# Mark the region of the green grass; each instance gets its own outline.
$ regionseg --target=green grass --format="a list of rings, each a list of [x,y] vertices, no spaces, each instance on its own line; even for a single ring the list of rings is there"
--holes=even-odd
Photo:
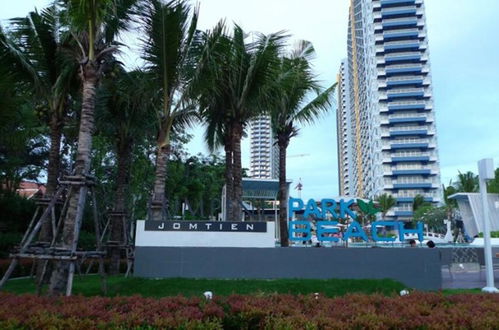
[[[290,294],[307,294],[318,292],[329,297],[345,295],[351,293],[360,293],[369,294],[378,293],[386,295],[398,294],[405,286],[398,282],[390,279],[376,280],[331,279],[325,280],[301,279],[255,280],[230,280],[174,278],[170,279],[148,279],[131,277],[127,278],[120,276],[112,276],[107,278],[107,296],[122,296],[141,295],[145,297],[161,297],[181,295],[188,296],[200,296],[206,291],[211,291],[216,295],[245,294],[271,294],[275,293]],[[93,275],[87,276],[76,276],[72,294],[88,296],[95,296],[102,295],[100,277]],[[21,294],[35,292],[35,285],[32,279],[15,279],[9,281],[5,287],[5,291]]]

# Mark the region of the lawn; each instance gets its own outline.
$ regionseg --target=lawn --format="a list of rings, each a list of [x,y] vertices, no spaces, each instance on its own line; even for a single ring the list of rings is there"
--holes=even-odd
[[[329,297],[340,296],[351,293],[363,293],[368,294],[379,293],[385,295],[397,294],[406,287],[398,282],[390,279],[376,280],[331,279],[325,280],[303,279],[250,280],[227,280],[172,278],[168,279],[148,279],[132,277],[126,278],[122,276],[109,276],[107,280],[107,296],[123,296],[140,295],[146,297],[162,297],[182,295],[187,297],[200,296],[206,291],[212,291],[215,295],[222,296],[233,294],[254,294],[259,295],[280,293],[298,295],[318,292]],[[74,295],[95,296],[102,295],[100,277],[95,275],[76,276],[73,291]],[[5,291],[19,294],[36,292],[34,281],[28,278],[10,280],[5,287]]]

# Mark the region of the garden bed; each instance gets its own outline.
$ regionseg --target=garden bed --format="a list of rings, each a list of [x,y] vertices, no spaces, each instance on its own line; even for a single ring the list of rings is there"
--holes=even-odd
[[[229,329],[306,329],[324,328],[339,329],[353,328],[386,329],[438,329],[449,328],[490,329],[497,328],[499,324],[499,295],[487,294],[462,294],[447,296],[437,293],[422,293],[414,292],[405,296],[363,295],[359,294],[333,298],[312,295],[232,295],[224,297],[215,296],[213,300],[196,297],[187,298],[179,296],[158,299],[139,297],[90,297],[77,296],[66,298],[55,298],[0,293],[0,328],[51,328],[55,329],[96,328],[108,329],[119,328],[172,329],[176,328]]]

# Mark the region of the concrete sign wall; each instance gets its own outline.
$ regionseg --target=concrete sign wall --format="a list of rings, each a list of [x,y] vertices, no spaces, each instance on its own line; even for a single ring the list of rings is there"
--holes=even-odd
[[[136,227],[136,238],[135,243],[136,247],[239,247],[266,248],[275,247],[275,222],[220,222],[198,221],[152,221],[138,220]]]
[[[300,278],[323,279],[335,278],[374,279],[390,278],[401,282],[411,288],[426,290],[436,290],[441,288],[441,263],[439,249],[395,248],[235,248],[153,247],[150,243],[149,247],[137,246],[135,252],[135,276],[155,278],[170,277],[235,279],[240,278],[268,279],[285,278]]]

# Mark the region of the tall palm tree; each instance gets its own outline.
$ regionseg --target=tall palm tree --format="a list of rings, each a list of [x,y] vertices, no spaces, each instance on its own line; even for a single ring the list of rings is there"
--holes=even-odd
[[[478,176],[473,173],[474,172],[469,171],[465,173],[462,173],[459,171],[457,183],[456,181],[455,186],[458,192],[477,192],[478,190]]]
[[[148,74],[139,70],[128,72],[120,65],[116,63],[113,69],[103,77],[102,87],[99,91],[99,98],[103,106],[97,117],[97,127],[114,141],[117,167],[116,172],[115,194],[112,211],[110,215],[110,235],[109,240],[113,243],[109,250],[110,257],[109,274],[115,274],[119,273],[121,247],[118,246],[127,243],[123,225],[129,221],[127,202],[129,193],[130,171],[134,145],[144,140],[153,129],[154,118],[152,109],[152,94],[155,87],[151,85]]]
[[[141,17],[142,25],[144,29],[143,48],[143,57],[146,62],[146,69],[150,74],[151,81],[155,83],[159,91],[158,100],[160,107],[157,111],[158,124],[156,165],[155,178],[148,219],[161,220],[167,215],[167,203],[165,191],[168,158],[171,151],[171,132],[176,129],[181,130],[192,123],[197,113],[186,92],[192,71],[195,64],[191,52],[198,42],[198,35],[196,29],[198,17],[198,9],[192,10],[187,1],[179,0],[168,1],[165,5],[159,0],[146,0],[146,5]]]
[[[312,71],[310,62],[315,53],[312,43],[305,41],[301,41],[294,50],[289,57],[283,57],[279,64],[275,84],[272,88],[272,92],[268,101],[273,131],[279,150],[279,186],[281,246],[289,246],[287,222],[287,193],[286,170],[286,153],[290,140],[298,134],[299,129],[298,124],[309,124],[315,121],[323,114],[332,108],[330,100],[334,91],[336,84],[322,91]],[[312,91],[317,95],[308,102],[307,98]]]
[[[94,129],[94,113],[97,87],[104,68],[107,63],[114,60],[112,56],[118,49],[119,44],[115,41],[115,37],[127,28],[127,24],[131,18],[136,0],[61,0],[65,7],[66,17],[71,33],[79,47],[78,59],[80,64],[80,76],[82,84],[82,105],[76,159],[74,167],[75,175],[82,177],[89,175],[91,160],[92,136]],[[61,247],[70,251],[79,238],[74,234],[79,232],[75,226],[81,226],[81,220],[88,190],[88,186],[83,186],[79,189],[75,189],[69,197],[68,209],[63,223]],[[67,276],[69,268],[75,264],[60,261],[52,273],[49,288],[49,294],[58,295],[68,291],[72,288],[67,288]]]
[[[390,209],[396,205],[396,200],[392,195],[385,193],[377,197],[377,201],[381,210],[382,218],[385,219],[387,213]]]
[[[413,208],[413,212],[417,211],[420,207],[424,206],[427,202],[425,202],[425,198],[423,195],[419,194],[417,194],[414,198],[412,208]]]
[[[231,35],[224,33],[214,33],[213,38],[208,40],[209,57],[212,60],[203,63],[201,76],[211,84],[202,89],[200,105],[202,115],[207,123],[206,137],[208,141],[217,141],[225,146],[226,160],[226,177],[228,218],[235,219],[241,219],[242,191],[241,141],[246,127],[250,120],[263,112],[265,108],[264,100],[269,99],[270,90],[269,86],[273,80],[275,70],[279,62],[279,55],[282,51],[287,36],[280,32],[267,35],[254,34],[252,42],[248,40],[248,36],[239,25],[235,25]]]
[[[77,87],[77,61],[68,55],[66,49],[70,46],[65,27],[61,22],[61,11],[55,4],[39,12],[35,11],[31,12],[25,17],[11,19],[10,30],[10,35],[5,35],[0,32],[1,64],[11,72],[15,77],[29,86],[34,92],[37,111],[43,113],[49,127],[50,147],[47,170],[46,196],[51,197],[56,191],[60,169],[60,148],[63,129],[67,117],[70,94]],[[42,227],[39,239],[45,241],[51,241],[51,224],[47,221]]]

